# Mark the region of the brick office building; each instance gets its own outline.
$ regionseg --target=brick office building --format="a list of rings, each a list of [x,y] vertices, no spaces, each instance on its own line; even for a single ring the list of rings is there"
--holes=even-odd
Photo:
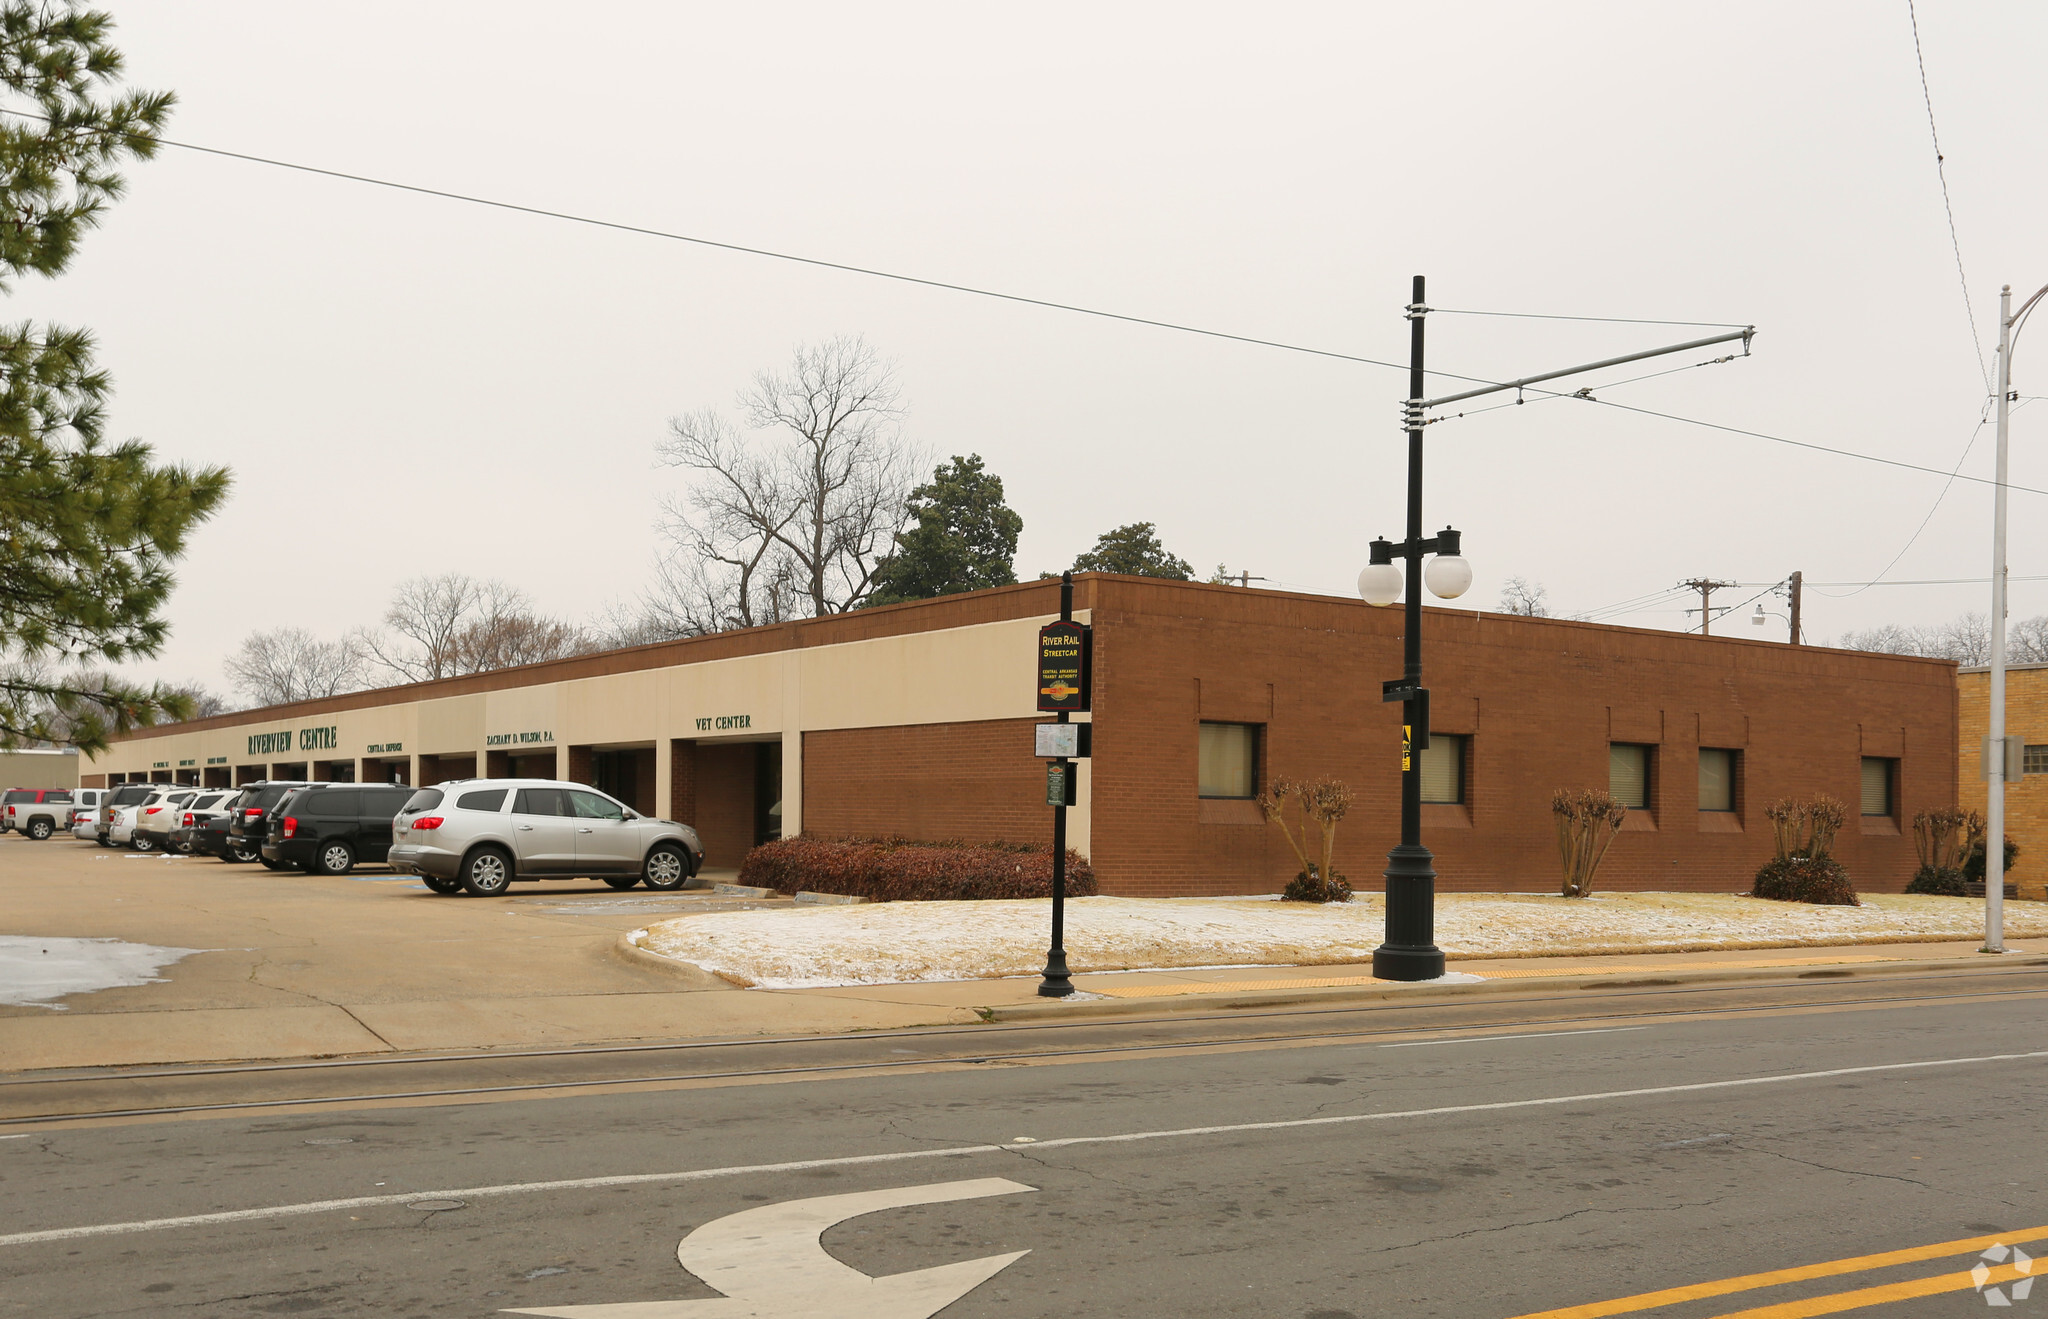
[[[477,774],[558,776],[596,784],[644,811],[660,810],[699,827],[710,865],[737,865],[750,845],[781,827],[820,834],[1045,842],[1050,833],[1041,762],[1033,758],[1035,629],[1057,613],[1057,583],[1042,582],[224,716],[133,735],[81,768],[85,784],[138,778],[227,784],[267,776],[395,780],[424,784]],[[1549,801],[1555,788],[1612,787],[1635,804],[1600,879],[1609,887],[1736,891],[1771,852],[1765,803],[1821,790],[1861,807],[1837,847],[1861,888],[1897,891],[1915,868],[1904,820],[1956,797],[1957,695],[1952,663],[1434,608],[1425,612],[1434,740],[1425,757],[1425,832],[1445,889],[1547,890],[1558,872]],[[1340,598],[1092,574],[1075,579],[1076,616],[1094,626],[1094,758],[1083,766],[1069,842],[1092,858],[1105,893],[1148,895],[1274,892],[1298,865],[1250,797],[1274,775],[1342,777],[1359,799],[1339,835],[1338,869],[1370,890],[1397,831],[1399,707],[1380,702],[1380,681],[1399,674],[1401,613]]]

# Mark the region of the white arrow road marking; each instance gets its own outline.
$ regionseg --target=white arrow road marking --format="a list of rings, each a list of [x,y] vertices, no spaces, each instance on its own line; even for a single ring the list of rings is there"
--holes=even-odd
[[[988,1178],[796,1200],[731,1214],[700,1226],[680,1241],[676,1254],[682,1266],[724,1294],[723,1298],[586,1305],[503,1311],[559,1319],[783,1319],[800,1314],[808,1319],[928,1319],[1028,1253],[1021,1251],[882,1277],[871,1277],[830,1256],[821,1245],[822,1232],[843,1220],[882,1210],[1034,1191],[1033,1187],[1005,1179]]]

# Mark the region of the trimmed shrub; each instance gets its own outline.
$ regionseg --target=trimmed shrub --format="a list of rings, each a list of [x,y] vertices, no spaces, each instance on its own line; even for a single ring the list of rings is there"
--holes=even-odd
[[[997,844],[929,843],[897,838],[827,840],[804,835],[759,845],[748,854],[740,870],[739,882],[793,894],[801,890],[864,897],[873,901],[1028,899],[1052,896],[1052,856],[1049,848]],[[1097,893],[1094,871],[1086,859],[1070,849],[1067,855],[1066,893],[1069,897],[1091,896]]]
[[[1607,792],[1592,789],[1577,791],[1558,789],[1553,794],[1552,809],[1563,868],[1561,897],[1578,898],[1589,897],[1596,871],[1618,832],[1627,810]]]
[[[1757,873],[1752,891],[1754,897],[1782,901],[1826,905],[1860,906],[1859,901],[1844,866],[1830,856],[1809,857],[1794,856],[1770,860]]]
[[[1861,906],[1845,867],[1829,854],[1833,839],[1846,819],[1846,807],[1823,792],[1808,800],[1782,799],[1764,809],[1773,827],[1775,856],[1756,873],[1751,893],[1758,898],[1824,905]]]
[[[1904,891],[1909,894],[1914,894],[1961,897],[1966,895],[1964,874],[1960,868],[1922,865]]]
[[[1293,901],[1319,903],[1348,902],[1354,891],[1348,880],[1339,873],[1333,871],[1327,883],[1322,877],[1319,870],[1312,868],[1299,873],[1288,883],[1281,896],[1283,901]]]
[[[1986,861],[1985,839],[1981,836],[1976,839],[1962,866],[1963,877],[1970,883],[1981,884],[1985,883]],[[2014,863],[2021,851],[2016,843],[2008,834],[2004,843],[2004,874],[2009,882]]]

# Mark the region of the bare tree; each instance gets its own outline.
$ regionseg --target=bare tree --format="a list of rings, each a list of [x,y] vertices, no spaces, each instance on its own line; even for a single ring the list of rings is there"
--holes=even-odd
[[[535,613],[524,594],[499,582],[478,583],[474,612],[457,630],[453,639],[455,672],[478,672],[548,661],[586,652],[596,647],[591,638],[578,626]]]
[[[458,573],[412,579],[401,584],[383,620],[387,631],[365,629],[357,635],[360,646],[376,662],[405,681],[417,682],[556,659],[594,649],[594,642],[580,627],[536,613],[524,593],[502,582],[475,579]]]
[[[1547,591],[1544,586],[1517,576],[1508,578],[1502,588],[1496,610],[1502,613],[1530,617],[1549,617],[1549,611],[1545,602]]]
[[[666,502],[662,529],[674,550],[650,606],[698,633],[842,611],[856,606],[871,591],[876,567],[892,548],[921,459],[900,437],[898,394],[892,368],[857,336],[797,348],[787,373],[761,373],[737,401],[747,430],[706,409],[671,419],[668,436],[656,446],[660,462],[699,474],[683,499]]]
[[[330,696],[364,687],[366,657],[353,636],[335,641],[322,641],[306,629],[287,627],[252,633],[224,663],[229,678],[257,707]]]
[[[167,690],[181,694],[190,701],[190,711],[186,718],[199,719],[230,712],[237,707],[226,696],[214,692],[203,684],[195,682],[166,684]]]
[[[1869,629],[1845,633],[1839,644],[1842,648],[1891,654],[1914,655],[1954,660],[1966,667],[1980,667],[1990,662],[1990,627],[1987,615],[1971,611],[1945,623],[1912,626],[1888,623]],[[2012,627],[2013,636],[2024,638],[2030,653],[2048,640],[2048,618],[2035,618]]]
[[[401,584],[383,619],[392,636],[369,630],[359,633],[362,644],[377,662],[407,682],[429,681],[462,672],[457,666],[458,635],[477,604],[482,584],[464,574],[448,574],[413,578]]]

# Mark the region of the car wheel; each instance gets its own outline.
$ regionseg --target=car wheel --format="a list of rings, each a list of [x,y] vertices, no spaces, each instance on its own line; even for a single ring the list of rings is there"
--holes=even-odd
[[[95,835],[96,840],[100,846],[110,848],[116,846],[107,835],[102,834]]]
[[[498,896],[506,891],[512,878],[512,862],[507,854],[494,848],[483,848],[471,854],[465,861],[462,872],[462,886],[472,895],[483,897]]]
[[[25,835],[32,840],[41,841],[48,839],[54,831],[51,821],[39,819],[32,821],[27,827]]]
[[[657,844],[649,853],[644,866],[644,881],[649,890],[666,891],[680,888],[690,877],[691,871],[688,858],[681,848],[671,843]]]
[[[347,874],[355,863],[355,857],[352,848],[344,841],[333,841],[323,845],[317,853],[314,868],[321,874],[336,876]]]
[[[639,876],[607,876],[602,878],[604,883],[613,889],[626,890],[633,888],[641,882]]]
[[[230,845],[223,854],[223,859],[231,863],[248,863],[260,859],[260,853],[256,848],[236,845]]]
[[[462,880],[458,878],[436,876],[423,874],[418,876],[428,888],[437,894],[451,895],[459,892],[463,888]]]
[[[133,851],[146,853],[152,850],[153,845],[149,839],[139,834],[135,834],[131,836],[130,846]]]

